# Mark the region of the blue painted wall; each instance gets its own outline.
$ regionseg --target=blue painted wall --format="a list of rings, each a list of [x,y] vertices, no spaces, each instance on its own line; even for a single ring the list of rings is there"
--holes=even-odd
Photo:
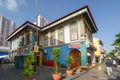
[[[73,49],[68,47],[68,45],[64,45],[60,46],[55,46],[58,47],[61,49],[62,53],[60,57],[60,64],[62,64],[66,66],[69,64],[66,62],[66,58],[69,54],[72,49],[73,51]],[[47,55],[46,56],[48,60],[53,60],[52,56],[51,53],[52,55],[51,51],[53,47],[44,48],[47,50]],[[84,60],[84,59],[88,59],[86,58],[83,59],[82,57],[82,56],[87,57],[83,55],[85,54],[82,55],[82,52],[81,55],[81,60],[79,60],[85,63],[83,65],[88,63],[86,61],[88,60]],[[85,51],[81,48],[77,48],[80,52],[82,51],[80,51],[81,49],[84,54],[86,51]],[[87,54],[88,53],[86,53],[86,54]]]
[[[70,51],[72,50],[68,48],[68,45],[63,45],[61,46],[57,46],[55,47],[59,47],[62,52],[61,56],[60,57],[60,64],[62,64],[66,66],[69,64],[66,62],[66,57],[68,56]],[[47,50],[47,55],[46,56],[48,60],[53,60],[52,56],[51,53],[52,55],[51,51],[53,47],[44,48]]]

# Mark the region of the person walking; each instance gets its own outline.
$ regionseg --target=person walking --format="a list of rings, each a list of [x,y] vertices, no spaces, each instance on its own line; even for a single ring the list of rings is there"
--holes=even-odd
[[[112,71],[113,63],[111,59],[112,58],[108,58],[106,62],[107,73],[109,77],[110,76],[112,75]]]

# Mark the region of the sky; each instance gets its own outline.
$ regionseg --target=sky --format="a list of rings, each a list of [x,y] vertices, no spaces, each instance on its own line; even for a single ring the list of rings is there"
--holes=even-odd
[[[38,0],[38,14],[42,16],[47,20],[50,22],[51,22],[63,16],[80,8],[86,5],[88,5],[93,16],[96,24],[99,31],[97,33],[93,34],[93,37],[99,38],[103,42],[104,46],[104,49],[108,52],[110,52],[115,47],[111,46],[115,39],[116,39],[115,34],[119,33],[120,31],[120,0]],[[17,27],[18,27],[23,24],[23,23],[27,21],[34,22],[35,22],[36,10],[36,0],[0,0],[0,14],[9,19],[14,21],[15,22]]]

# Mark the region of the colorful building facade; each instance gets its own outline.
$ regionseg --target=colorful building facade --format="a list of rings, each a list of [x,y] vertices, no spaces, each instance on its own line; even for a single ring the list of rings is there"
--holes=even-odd
[[[95,47],[97,48],[95,52],[94,51],[95,55],[96,63],[101,63],[103,58],[105,57],[105,54],[106,52],[103,47],[104,46],[101,40],[97,38],[93,38],[93,42]]]
[[[98,30],[95,23],[91,13],[88,7],[89,6],[85,6],[81,8],[52,22],[42,27],[40,27],[28,21],[23,24],[10,35],[6,39],[12,43],[11,47],[11,51],[14,57],[15,56],[19,55],[17,56],[23,55],[21,56],[28,55],[34,55],[34,51],[33,47],[34,47],[36,40],[39,47],[39,50],[37,55],[37,59],[38,65],[45,65],[52,66],[54,65],[54,61],[52,57],[51,52],[52,48],[57,47],[59,47],[62,53],[60,57],[60,64],[63,65],[67,66],[66,58],[69,54],[70,55],[74,58],[74,63],[71,64],[72,67],[74,67],[78,65],[78,64],[82,66],[87,66],[88,64],[88,58],[87,54],[88,52],[90,53],[92,57],[91,60],[91,64],[95,64],[95,59],[94,61],[95,56],[94,53],[95,49],[93,44],[92,34],[97,32]]]

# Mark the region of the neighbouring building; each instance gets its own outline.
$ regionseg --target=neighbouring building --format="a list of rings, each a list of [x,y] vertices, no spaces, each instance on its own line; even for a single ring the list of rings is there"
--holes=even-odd
[[[68,64],[66,61],[66,57],[69,55],[73,56],[74,60],[74,63],[71,64],[72,67],[74,67],[78,65],[85,66],[89,65],[88,64],[88,58],[87,53],[89,52],[91,55],[91,64],[95,64],[95,58],[94,51],[96,50],[93,44],[93,39],[92,34],[97,32],[98,30],[92,15],[88,7],[89,6],[85,6],[81,8],[62,17],[42,27],[36,25],[28,21],[27,21],[24,23],[11,34],[7,37],[7,40],[11,42],[11,53],[13,54],[13,58],[14,60],[14,56],[21,56],[30,55],[34,55],[34,52],[33,47],[36,43],[36,41],[38,42],[39,50],[37,53],[37,64],[40,65],[45,65],[52,66],[54,65],[54,61],[52,57],[51,52],[52,48],[57,47],[58,47],[61,49],[62,53],[60,57],[60,64],[63,65],[67,66]]]
[[[95,52],[94,51],[95,55],[96,63],[101,63],[103,58],[105,57],[106,53],[106,52],[103,47],[104,46],[102,41],[101,40],[97,38],[93,38],[93,42],[95,47],[97,48]]]
[[[39,15],[37,21],[38,19],[38,24],[36,24],[40,27],[42,27],[48,24],[49,22],[43,17]]]
[[[16,26],[14,22],[10,20],[9,20],[1,15],[0,16],[0,54],[4,55],[5,52],[5,54],[8,53],[10,50],[10,42],[7,41],[6,38],[9,34],[10,36],[10,32],[11,33],[15,30],[15,26]]]

